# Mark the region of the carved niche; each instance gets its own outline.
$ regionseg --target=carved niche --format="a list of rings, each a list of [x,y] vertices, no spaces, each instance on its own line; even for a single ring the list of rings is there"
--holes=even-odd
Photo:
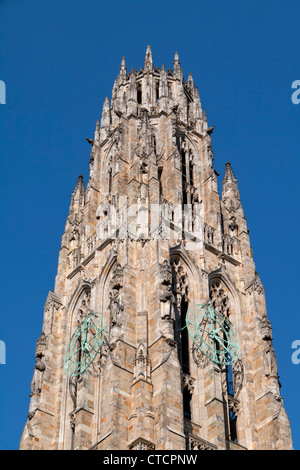
[[[80,298],[78,304],[76,315],[76,324],[79,325],[84,318],[90,313],[91,313],[90,305],[91,295],[91,290],[90,288],[86,288],[82,293]]]
[[[59,310],[59,308],[63,305],[59,298],[58,299],[57,295],[50,291],[48,294],[46,302],[44,308],[44,320],[43,331],[47,337],[52,331],[54,312]]]
[[[230,302],[228,294],[224,285],[219,278],[211,282],[209,292],[210,290],[210,296],[212,304],[215,310],[220,313],[228,319],[230,315]]]
[[[140,379],[149,380],[150,378],[151,366],[150,359],[147,353],[146,347],[141,343],[137,349],[136,355],[134,363],[134,375],[133,380],[134,382]]]

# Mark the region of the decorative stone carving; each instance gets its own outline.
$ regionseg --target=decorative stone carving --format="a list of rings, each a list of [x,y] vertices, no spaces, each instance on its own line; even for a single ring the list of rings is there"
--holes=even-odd
[[[202,451],[209,450],[213,451],[219,449],[215,445],[208,442],[203,439],[200,438],[192,435],[190,434],[188,437],[188,444],[189,450]]]
[[[30,401],[28,418],[30,421],[34,416],[39,405],[40,400],[40,396],[42,389],[43,377],[46,367],[43,359],[45,355],[45,351],[46,347],[47,339],[44,333],[43,333],[37,341],[35,358],[36,360],[33,377],[31,383],[31,393],[30,395],[31,399]]]
[[[210,286],[210,296],[212,303],[213,306],[215,310],[223,315],[227,318],[229,318],[230,314],[230,303],[229,298],[226,292],[225,293],[225,288],[219,279],[217,279],[212,282]]]
[[[229,225],[230,232],[231,236],[237,237],[238,233],[238,226],[236,222],[236,218],[237,217],[233,216],[231,217],[231,221]]]
[[[255,279],[254,277],[250,283],[249,283],[245,289],[246,292],[249,297],[252,293],[256,293],[259,296],[264,294],[264,289],[258,274],[256,274]]]
[[[233,386],[234,396],[237,398],[239,395],[243,384],[244,376],[244,371],[243,364],[240,358],[232,365]]]
[[[172,293],[172,269],[166,258],[160,266],[160,281],[161,279],[160,287],[160,291],[161,313],[161,320],[172,319],[172,303],[171,301],[173,296]]]
[[[197,367],[204,368],[210,363],[210,362],[209,358],[202,353],[195,345],[193,342],[192,349],[192,356],[194,361],[197,366]]]
[[[153,450],[155,449],[155,445],[151,442],[143,438],[138,438],[129,446],[130,450]]]
[[[223,246],[223,252],[231,256],[233,255],[233,250],[235,242],[235,239],[231,237],[227,234],[226,234],[224,235],[223,236],[223,242],[222,240]]]
[[[91,313],[90,306],[91,292],[90,288],[86,288],[81,295],[81,296],[78,302],[77,313],[76,317],[77,325],[79,325],[86,316],[90,313]]]
[[[268,380],[267,385],[268,389],[274,396],[277,401],[281,401],[279,377],[278,372],[278,367],[277,360],[273,345],[273,337],[271,323],[268,319],[266,314],[263,317],[259,319],[260,325],[260,332],[261,338],[264,342],[265,346],[264,352],[265,370],[265,374]]]
[[[114,269],[111,281],[111,288],[119,290],[120,289],[123,287],[123,269],[119,262]]]
[[[53,320],[54,312],[60,310],[58,309],[62,307],[62,303],[58,297],[51,290],[48,294],[46,302],[44,308],[44,317],[43,332],[44,332],[47,337],[52,331]]]
[[[227,399],[229,412],[232,412],[235,417],[236,417],[239,415],[240,409],[240,401],[233,397],[229,396],[227,396]]]
[[[146,347],[142,344],[141,343],[137,349],[136,356],[134,363],[134,376],[133,380],[135,381],[141,378],[145,380],[150,379],[150,375],[151,369],[150,359],[147,353]]]
[[[267,340],[266,357],[266,375],[268,376],[279,377],[278,374],[278,370],[277,361],[274,349],[271,340]]]
[[[111,317],[111,326],[115,325],[121,327],[122,323],[122,313],[124,309],[123,304],[122,306],[121,296],[118,290],[119,289],[112,289],[109,294],[110,298],[110,302],[109,306]]]
[[[195,386],[195,379],[191,377],[191,376],[187,374],[183,374],[183,389],[185,389],[189,391],[191,395],[193,393]]]
[[[209,225],[205,223],[204,224],[204,239],[207,243],[212,244],[214,244],[214,235],[215,229]]]
[[[69,253],[67,261],[67,265],[70,270],[74,269],[80,264],[81,260],[81,247],[79,247],[74,249]]]
[[[264,293],[264,289],[260,279],[258,275],[257,274],[255,279],[254,286],[254,290],[258,295],[262,295]]]
[[[44,333],[43,332],[41,336],[37,341],[36,352],[35,356],[36,362],[33,378],[31,384],[31,389],[32,393],[40,393],[42,389],[42,382],[43,374],[45,370],[45,365],[43,361],[43,358],[45,354],[46,342],[46,337]]]
[[[271,323],[268,319],[266,315],[259,319],[260,323],[260,334],[262,339],[267,341],[271,340],[272,341],[273,339]]]
[[[189,282],[188,280],[187,273],[185,269],[181,264],[179,258],[175,258],[172,263],[173,283],[173,291],[178,309],[180,308],[182,299],[188,301]]]
[[[172,283],[172,269],[170,265],[167,260],[166,258],[160,266],[161,283],[164,285],[171,285]]]
[[[87,239],[87,255],[90,255],[95,250],[96,244],[96,232]]]

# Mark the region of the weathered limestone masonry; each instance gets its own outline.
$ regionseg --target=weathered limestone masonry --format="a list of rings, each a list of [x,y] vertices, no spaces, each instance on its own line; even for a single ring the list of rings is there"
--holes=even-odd
[[[94,139],[87,139],[91,145],[90,178],[85,188],[80,175],[73,193],[60,251],[54,291],[48,294],[44,310],[43,330],[36,347],[36,362],[31,388],[30,408],[20,445],[20,449],[167,449],[212,449],[292,449],[291,431],[281,395],[276,358],[272,343],[272,329],[267,317],[264,289],[254,264],[247,225],[236,180],[230,164],[226,164],[221,197],[218,192],[217,174],[214,169],[211,137],[214,128],[208,126],[206,112],[202,109],[199,92],[190,73],[186,82],[176,52],[173,70],[153,66],[151,49],[148,45],[143,69],[127,73],[125,58],[113,87],[111,102],[105,98],[101,122],[97,121]],[[194,345],[184,323],[188,307],[209,300],[214,308],[231,321],[241,349],[239,360],[230,367],[218,366],[201,353]],[[102,312],[107,324],[104,342],[96,359],[84,374],[70,379],[64,371],[64,357],[69,340],[81,320],[90,312]],[[197,232],[196,240],[188,234]],[[185,203],[189,209],[183,212]]]

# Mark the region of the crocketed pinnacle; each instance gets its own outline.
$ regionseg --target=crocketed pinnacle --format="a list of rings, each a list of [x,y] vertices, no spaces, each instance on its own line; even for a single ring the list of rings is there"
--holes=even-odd
[[[151,47],[149,44],[147,47],[144,63],[144,70],[147,71],[152,71],[153,67],[153,61]]]

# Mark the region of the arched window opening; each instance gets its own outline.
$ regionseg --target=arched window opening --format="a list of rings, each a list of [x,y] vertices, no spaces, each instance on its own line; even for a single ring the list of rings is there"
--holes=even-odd
[[[160,100],[159,99],[159,81],[156,81],[155,86],[155,91],[156,101]]]
[[[138,84],[137,87],[137,100],[138,104],[142,104],[142,88],[141,84]]]
[[[193,167],[193,163],[194,162],[190,161],[189,168],[189,175],[190,185],[193,186],[194,184],[194,180]]]
[[[162,173],[163,169],[164,168],[160,167],[158,169],[158,173],[159,189],[159,202],[161,205],[162,197]]]
[[[189,350],[189,342],[188,331],[186,327],[186,317],[188,309],[188,302],[183,298],[181,302],[181,316],[180,314],[181,320],[181,355],[182,369],[183,373],[190,374]]]
[[[108,186],[108,192],[111,193],[112,189],[112,168],[109,169],[108,177],[109,181],[107,182],[109,183]]]
[[[187,180],[186,161],[186,154],[184,150],[183,149],[181,153],[182,157],[182,180],[183,198],[183,205],[187,204]]]

